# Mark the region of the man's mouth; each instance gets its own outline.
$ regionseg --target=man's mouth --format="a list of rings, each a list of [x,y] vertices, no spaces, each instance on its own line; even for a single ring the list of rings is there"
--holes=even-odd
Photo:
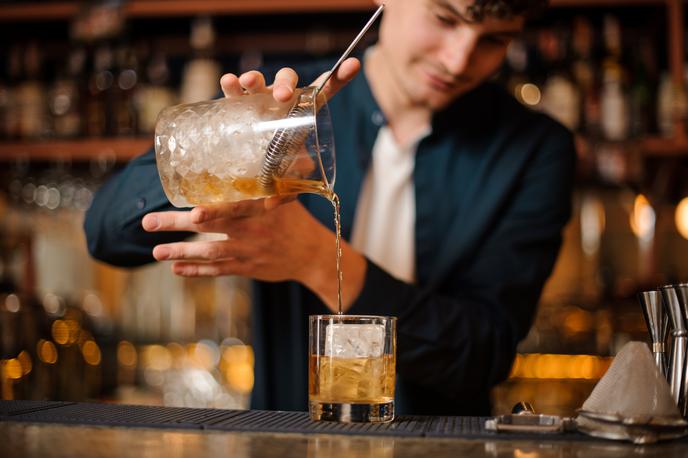
[[[441,77],[434,72],[429,70],[424,70],[423,72],[427,80],[432,88],[439,91],[444,92],[449,92],[456,88],[457,84],[457,81],[449,79],[445,77]]]

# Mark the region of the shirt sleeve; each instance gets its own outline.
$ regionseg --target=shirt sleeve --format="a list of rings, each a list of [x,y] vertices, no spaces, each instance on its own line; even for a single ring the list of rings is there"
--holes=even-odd
[[[508,377],[518,342],[525,337],[533,320],[541,290],[554,265],[562,240],[561,232],[570,215],[571,197],[575,167],[575,151],[570,134],[554,137],[544,144],[539,159],[528,169],[494,230],[484,240],[469,264],[463,264],[436,286],[417,286],[398,280],[370,261],[361,293],[348,313],[397,316],[397,371],[405,380],[438,392],[452,399],[479,394]]]
[[[155,261],[152,255],[152,248],[158,244],[179,241],[192,234],[184,232],[147,233],[141,226],[141,221],[144,215],[151,212],[173,210],[163,191],[156,165],[154,148],[129,162],[123,170],[109,178],[97,191],[90,207],[85,216],[84,227],[89,254],[97,259],[116,266],[127,267],[138,266]]]

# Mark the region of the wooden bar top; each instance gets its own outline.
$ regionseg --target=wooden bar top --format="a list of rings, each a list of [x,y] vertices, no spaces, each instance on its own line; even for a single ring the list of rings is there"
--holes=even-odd
[[[287,458],[294,457],[400,458],[423,457],[518,457],[527,458],[552,457],[561,458],[586,457],[623,458],[636,456],[669,458],[688,456],[688,444],[684,442],[670,442],[647,446],[635,446],[631,444],[611,441],[513,440],[506,438],[491,440],[481,440],[355,436],[316,434],[311,435],[237,432],[163,430],[146,428],[73,426],[46,423],[0,422],[0,456],[11,458],[30,457],[50,458],[57,457],[73,457],[108,458],[132,456],[149,458],[204,457],[230,457],[234,458],[265,457]]]

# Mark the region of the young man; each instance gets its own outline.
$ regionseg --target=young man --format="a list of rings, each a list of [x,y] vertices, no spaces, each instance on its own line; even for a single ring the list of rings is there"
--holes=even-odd
[[[362,74],[352,80],[361,65],[355,58],[345,62],[326,88],[330,99],[337,152],[337,193],[342,200],[344,308],[347,313],[398,316],[397,375],[397,413],[478,415],[489,413],[489,389],[507,376],[519,341],[528,333],[542,286],[553,266],[561,241],[561,231],[569,216],[575,157],[571,134],[543,115],[528,110],[487,80],[500,66],[511,38],[522,31],[526,15],[543,4],[542,0],[387,0],[378,42],[362,59]],[[256,279],[253,315],[256,380],[251,406],[264,409],[303,410],[307,405],[307,316],[333,312],[337,307],[331,203],[316,195],[285,203],[275,199],[196,208],[189,212],[172,211],[159,184],[153,153],[149,151],[104,185],[96,197],[85,224],[90,251],[95,257],[119,265],[137,265],[155,260],[171,260],[174,274],[193,276],[242,275]],[[292,69],[281,69],[270,89],[259,72],[222,76],[221,87],[227,96],[271,90],[276,100],[289,100],[299,77]],[[227,233],[227,241],[180,242],[189,232]],[[299,75],[309,83],[306,70]]]

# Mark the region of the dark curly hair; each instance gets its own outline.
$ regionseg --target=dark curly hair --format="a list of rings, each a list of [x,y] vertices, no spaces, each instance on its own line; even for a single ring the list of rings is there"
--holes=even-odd
[[[540,14],[547,6],[550,0],[474,0],[473,4],[467,8],[467,12],[473,21],[481,21],[487,16],[495,17],[500,19],[504,19],[519,15],[524,15],[529,18]]]

